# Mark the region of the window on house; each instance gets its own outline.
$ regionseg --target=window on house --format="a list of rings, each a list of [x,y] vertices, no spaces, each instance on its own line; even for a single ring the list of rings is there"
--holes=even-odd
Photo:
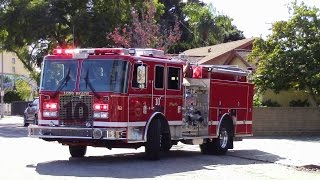
[[[15,64],[15,58],[12,58],[12,64]]]
[[[134,67],[132,81],[132,87],[137,88],[146,88],[146,83],[139,85],[137,78],[137,72],[138,66],[141,66],[141,64],[134,64]],[[148,70],[147,69],[146,64],[143,64],[144,68],[145,67],[146,70],[145,77],[147,83],[147,74]]]
[[[179,90],[180,88],[180,68],[169,67],[168,70],[168,89]]]
[[[12,73],[16,73],[15,67],[12,67]]]
[[[155,78],[154,76],[155,84],[155,88],[157,88],[162,89],[164,86],[164,67],[162,66],[155,66]]]

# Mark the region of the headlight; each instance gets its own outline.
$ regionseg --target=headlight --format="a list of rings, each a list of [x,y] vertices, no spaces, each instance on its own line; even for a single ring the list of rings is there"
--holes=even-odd
[[[47,110],[43,111],[43,117],[57,117],[57,111],[45,111]]]
[[[108,116],[108,112],[94,112],[93,117],[97,119],[101,118],[102,119],[108,119],[109,117]]]

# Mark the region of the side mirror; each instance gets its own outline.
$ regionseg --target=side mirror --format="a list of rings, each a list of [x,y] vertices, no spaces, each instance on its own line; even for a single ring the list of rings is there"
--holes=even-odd
[[[138,82],[140,86],[146,83],[146,70],[145,66],[141,65],[142,66],[138,66],[137,69],[137,82]]]
[[[28,106],[31,107],[33,106],[33,103],[28,103]]]

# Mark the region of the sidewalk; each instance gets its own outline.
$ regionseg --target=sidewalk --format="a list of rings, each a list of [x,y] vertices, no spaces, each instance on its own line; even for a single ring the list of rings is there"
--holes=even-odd
[[[0,124],[8,124],[6,123],[11,124],[17,124],[21,123],[22,125],[23,121],[23,117],[21,116],[3,116],[5,117],[0,119]]]
[[[252,137],[239,142],[235,142],[234,154],[236,155],[238,150],[241,150],[241,154],[238,155],[242,157],[256,159],[267,162],[275,163],[283,165],[300,167],[305,166],[311,165],[315,165],[320,167],[320,158],[319,154],[320,146],[320,137],[280,137],[282,138],[274,137],[265,137],[261,138],[257,137]],[[260,153],[251,153],[250,149],[256,149],[260,151]],[[276,159],[271,156],[274,155],[280,157]]]

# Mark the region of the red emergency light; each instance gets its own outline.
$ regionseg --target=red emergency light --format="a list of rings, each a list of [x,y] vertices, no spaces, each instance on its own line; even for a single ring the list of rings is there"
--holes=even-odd
[[[94,104],[93,107],[94,110],[97,111],[108,111],[108,104]]]
[[[53,52],[54,55],[71,55],[75,53],[79,53],[79,49],[54,49]]]
[[[67,55],[84,54],[92,54],[99,55],[114,54],[125,55],[129,54],[129,50],[122,48],[95,48],[93,49],[54,49],[53,51],[53,55]]]

